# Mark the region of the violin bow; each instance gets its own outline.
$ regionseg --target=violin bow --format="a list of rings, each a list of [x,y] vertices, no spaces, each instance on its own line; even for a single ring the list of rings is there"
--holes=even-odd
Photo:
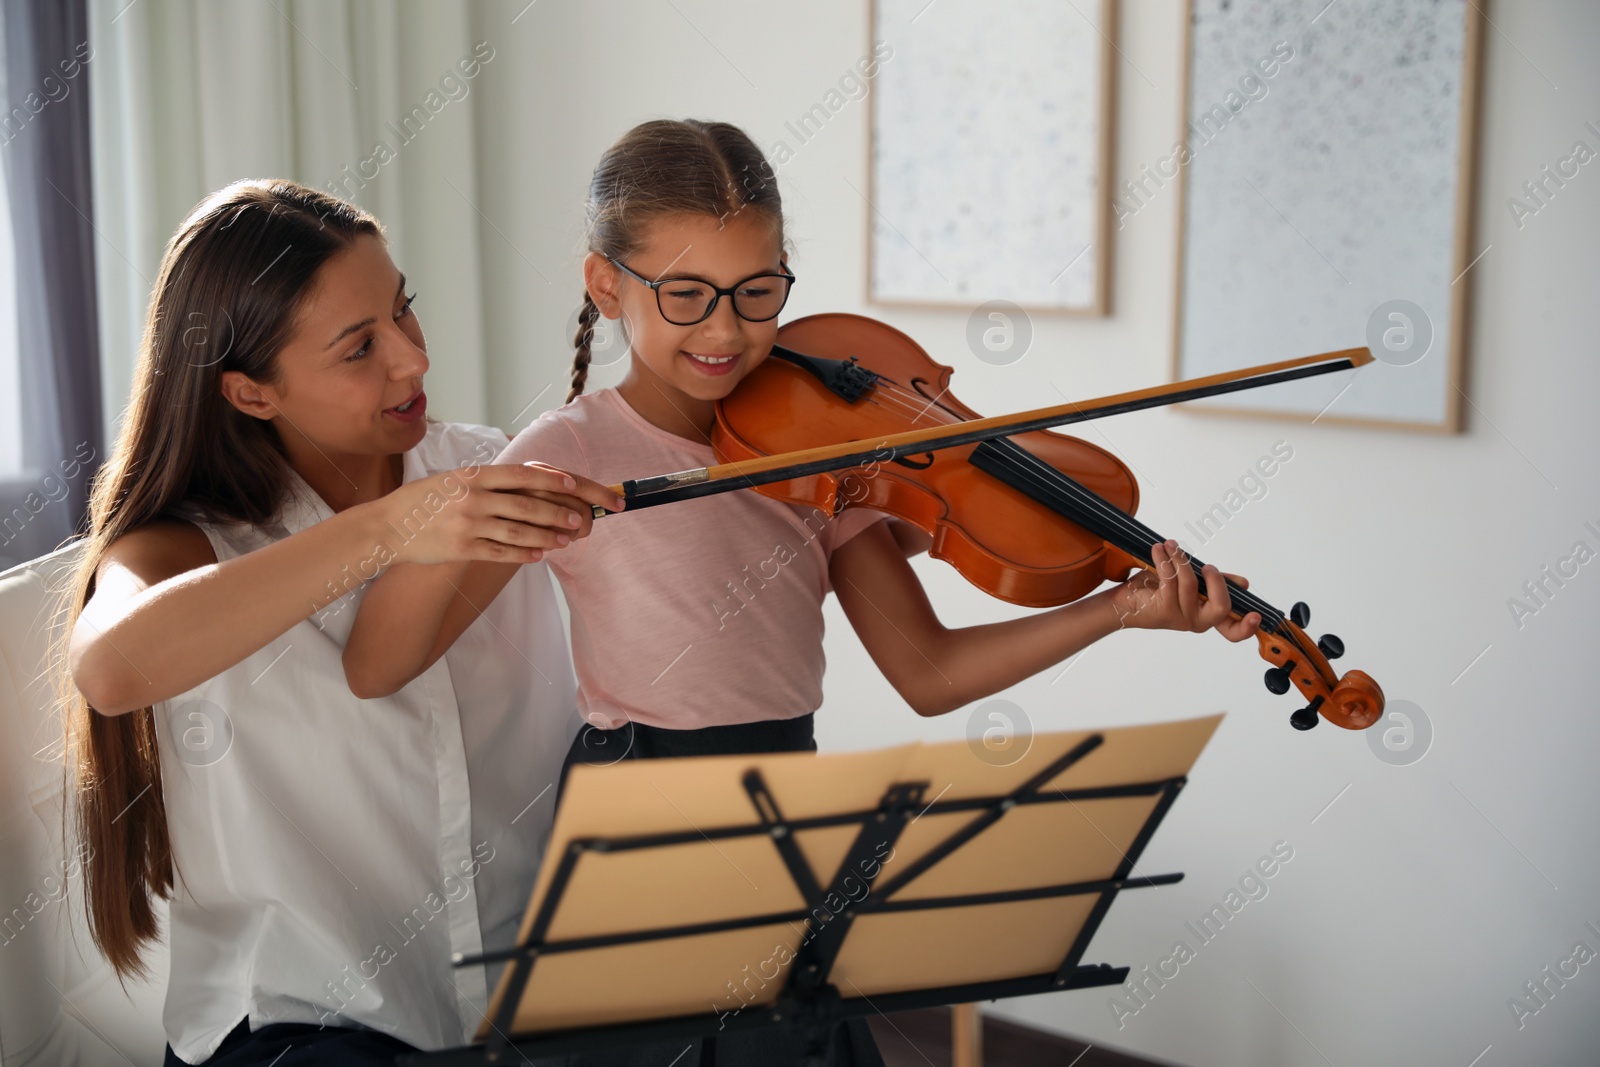
[[[969,420],[884,436],[873,441],[855,440],[629,481],[609,487],[627,501],[627,511],[833,471],[1034,431],[1357,368],[1374,361],[1369,348],[1359,347],[1250,367],[1148,388],[1010,414]],[[593,517],[599,518],[614,512],[594,504]],[[794,358],[787,350],[775,345],[773,356]]]

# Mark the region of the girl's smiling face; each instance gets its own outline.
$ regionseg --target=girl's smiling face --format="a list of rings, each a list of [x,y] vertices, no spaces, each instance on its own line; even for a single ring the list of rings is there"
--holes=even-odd
[[[624,319],[631,348],[631,365],[618,391],[634,410],[659,427],[693,440],[705,440],[714,421],[715,402],[731,393],[738,383],[767,357],[776,339],[778,319],[752,323],[738,316],[729,297],[720,297],[710,317],[691,326],[675,325],[662,316],[656,293],[595,252],[585,259],[585,279],[590,293],[604,317]],[[646,279],[693,278],[723,289],[757,275],[784,269],[779,228],[769,219],[753,211],[724,217],[697,214],[668,216],[650,222],[639,250],[622,260],[626,267]],[[661,289],[664,302],[672,299],[671,286]]]

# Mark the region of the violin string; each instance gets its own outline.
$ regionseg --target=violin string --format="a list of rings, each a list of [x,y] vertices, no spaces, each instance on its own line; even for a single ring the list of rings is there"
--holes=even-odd
[[[909,389],[892,379],[880,377],[879,381],[886,382],[888,386],[895,394],[907,398],[908,406],[916,408],[919,412],[917,419],[931,411],[936,411],[945,417],[945,422],[949,423],[966,421],[963,417],[947,411],[939,403],[948,392],[947,388],[940,391],[937,396],[929,397],[915,390]]]
[[[1134,539],[1131,544],[1139,549],[1138,554],[1153,565],[1153,559],[1149,559],[1149,546],[1165,540],[1159,533],[1069,477],[1065,476],[1023,449],[1019,449],[1017,458],[1037,468],[1036,473],[1051,484],[1058,483],[1079,502],[1126,532],[1131,531]],[[1230,601],[1243,606],[1246,611],[1255,610],[1275,625],[1281,618],[1281,612],[1247,590],[1230,584],[1229,591]],[[1191,560],[1190,565],[1199,577],[1201,564]]]
[[[1055,484],[1072,497],[1078,506],[1098,515],[1127,540],[1120,548],[1148,561],[1149,546],[1165,540],[1155,531],[1103,498],[1082,486],[1008,439],[993,439],[1000,452],[1012,460],[1032,469],[1034,475],[1048,484]],[[1277,624],[1282,621],[1282,612],[1244,589],[1229,585],[1230,600],[1241,603]],[[899,394],[926,400],[921,394],[913,393],[889,379],[880,377],[875,391],[891,396],[904,409],[911,409],[914,405],[902,399]],[[968,421],[955,416],[929,401],[919,409],[919,415],[933,409],[946,416],[947,425]]]
[[[1150,530],[1145,537],[1136,520],[1098,495],[1089,492],[1088,497],[1078,491],[1082,487],[1008,439],[996,439],[996,453],[1014,472],[1056,489],[1072,498],[1071,502],[1083,512],[1099,519],[1122,543],[1117,546],[1142,559],[1149,555],[1149,546],[1163,539]]]
[[[881,397],[877,396],[869,397],[869,401],[887,409],[892,410],[914,422],[925,414],[897,397],[885,394]],[[935,426],[953,425],[966,420],[947,420],[931,424]]]
[[[903,412],[909,413],[909,419],[913,424],[927,417],[930,412],[935,412],[942,418],[933,420],[932,425],[954,425],[968,420],[956,416],[923,395],[894,384],[887,390],[880,390],[896,403]]]
[[[877,375],[872,387],[875,393],[891,394],[903,411],[910,413],[910,421],[915,422],[924,417],[931,411],[938,413],[943,418],[935,425],[947,425],[968,421],[939,406],[938,402],[949,390],[944,390],[936,397],[930,398],[923,394],[905,387],[893,379],[883,375]]]
[[[1148,534],[1151,540],[1141,547],[1131,549],[1131,554],[1141,555],[1148,554],[1148,545],[1163,539],[1096,494],[1090,494],[1092,501],[1083,500],[1080,494],[1063,485],[1063,489],[1072,494],[1080,506],[1087,504],[1090,509],[1099,511],[1103,519],[1121,528],[1123,536]],[[1048,482],[1055,481],[1062,473],[1005,438],[992,440],[1007,457],[1035,467],[1034,473]],[[890,379],[880,377],[875,386],[875,392],[905,394],[925,400],[920,394],[911,393]],[[927,406],[949,416],[948,412],[931,403]],[[967,420],[952,416],[947,421],[956,424]],[[902,407],[910,407],[908,403],[895,397]],[[1123,550],[1130,550],[1125,544]]]
[[[1037,480],[1053,486],[1071,497],[1074,503],[1099,517],[1128,540],[1119,547],[1150,562],[1147,547],[1163,540],[1158,533],[1096,494],[1012,442],[1007,441],[1000,451],[1018,472],[1030,474]],[[1247,607],[1261,611],[1264,619],[1279,616],[1278,612],[1245,590],[1230,586],[1230,599],[1244,603]]]
[[[996,439],[997,453],[1004,458],[1013,471],[1061,491],[1088,514],[1097,517],[1125,540],[1118,547],[1148,562],[1149,546],[1164,540],[1152,529],[1008,439]],[[1282,621],[1282,612],[1248,591],[1229,584],[1230,600],[1258,612],[1276,628]],[[1191,560],[1191,569],[1198,569],[1198,565]]]
[[[1124,540],[1123,550],[1153,565],[1148,546],[1165,541],[1157,532],[1007,438],[991,439],[998,455],[1005,457],[1014,471],[1024,477],[1030,476],[1070,496],[1075,505],[1100,518]],[[945,409],[937,403],[947,390],[932,398],[903,386],[881,374],[874,383],[873,392],[881,401],[890,401],[914,423],[936,412],[937,425],[954,425],[968,420]],[[1248,590],[1227,583],[1231,604],[1239,604],[1260,614],[1270,632],[1279,635],[1293,645],[1300,646],[1298,639],[1284,628],[1285,616],[1282,611]],[[1191,568],[1198,573],[1199,567],[1191,558]]]
[[[1026,450],[1007,439],[993,439],[999,452],[1011,460],[1014,470],[1030,469],[1035,477],[1071,496],[1077,505],[1098,516],[1126,540],[1120,547],[1148,563],[1149,546],[1165,540],[1157,532],[1103,498],[1077,483]],[[957,424],[966,420],[949,412],[922,394],[907,389],[891,379],[880,377],[873,390],[903,411],[911,411],[913,422],[934,411],[943,417],[939,424]],[[1283,621],[1283,612],[1249,591],[1229,584],[1230,600],[1260,614],[1277,629]]]
[[[1073,481],[1026,450],[1005,439],[996,439],[1002,451],[1012,459],[1034,468],[1034,473],[1048,484],[1060,482],[1060,487],[1072,496],[1080,507],[1085,505],[1115,527],[1124,535],[1140,538],[1144,546],[1165,540],[1155,531],[1102,498]],[[1230,599],[1242,603],[1278,624],[1283,615],[1279,610],[1247,591],[1230,585]],[[891,380],[881,379],[889,382],[889,391],[899,393],[908,392]],[[1137,547],[1130,553],[1143,557],[1149,553],[1147,547]],[[967,421],[953,417],[952,422]]]

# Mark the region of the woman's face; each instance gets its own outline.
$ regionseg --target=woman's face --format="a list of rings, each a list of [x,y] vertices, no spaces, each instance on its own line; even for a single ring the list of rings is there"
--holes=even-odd
[[[641,374],[673,402],[713,402],[728,395],[770,352],[776,338],[778,319],[752,323],[736,315],[731,298],[721,296],[709,318],[688,327],[667,322],[659,310],[656,293],[593,253],[587,268],[597,305],[608,318],[622,317],[627,327],[633,362],[631,377]],[[648,228],[641,249],[623,261],[630,270],[647,279],[694,278],[723,289],[758,274],[779,271],[782,266],[781,242],[771,221],[752,212],[723,219],[706,215],[673,216],[655,220]],[[671,287],[663,287],[663,300],[671,300]]]
[[[224,372],[224,388],[237,407],[274,422],[293,462],[309,447],[326,462],[337,456],[386,456],[406,451],[421,441],[426,431],[422,377],[429,367],[424,336],[404,290],[404,280],[379,237],[362,234],[348,251],[340,253],[322,265],[298,317],[289,342],[279,353],[279,379],[274,383],[251,382],[238,372]]]

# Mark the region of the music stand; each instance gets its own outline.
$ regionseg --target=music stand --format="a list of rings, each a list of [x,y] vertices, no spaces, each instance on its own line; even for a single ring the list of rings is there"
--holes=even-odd
[[[475,1044],[401,1060],[415,1065],[476,1065],[788,1023],[817,1038],[839,1018],[1122,983],[1129,968],[1081,962],[1090,941],[1120,890],[1177,883],[1182,874],[1134,876],[1136,863],[1222,716],[1216,715],[1172,723],[1039,735],[1004,767],[985,749],[959,741],[821,756],[806,753],[629,761],[606,767],[574,766],[516,947],[458,961],[458,966],[508,960]]]

